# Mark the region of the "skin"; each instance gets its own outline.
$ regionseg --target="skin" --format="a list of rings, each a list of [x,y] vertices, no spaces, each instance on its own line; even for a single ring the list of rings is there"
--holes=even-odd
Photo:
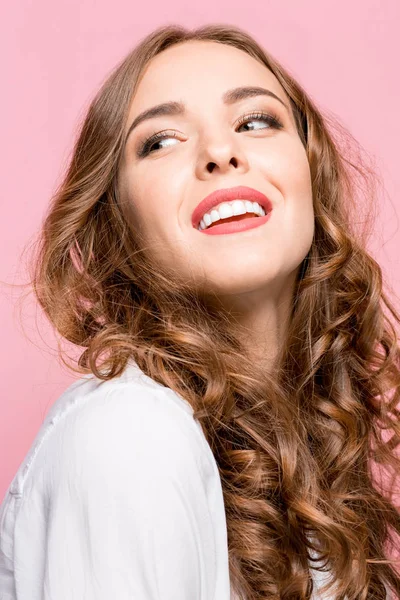
[[[171,100],[186,102],[187,116],[159,116],[143,122],[129,134],[125,148],[120,173],[120,192],[122,201],[130,206],[133,226],[140,231],[154,259],[173,273],[190,278],[195,284],[216,292],[221,301],[245,330],[249,351],[268,368],[285,334],[297,271],[311,246],[314,232],[314,218],[310,172],[305,149],[298,135],[287,95],[277,79],[266,66],[237,48],[209,41],[189,41],[171,47],[152,59],[142,75],[129,110],[125,132],[139,113],[157,104]],[[193,228],[190,215],[199,202],[212,191],[244,184],[262,192],[272,201],[273,211],[267,224],[237,234],[207,235]],[[267,96],[250,97],[231,105],[223,104],[222,94],[229,89],[240,86],[261,86],[272,91],[288,105],[289,111],[279,101]],[[283,129],[273,129],[267,121],[251,118],[239,126],[238,118],[254,111],[274,112],[283,124]],[[156,141],[151,153],[141,159],[136,155],[140,143],[153,134],[168,129],[168,138]]]

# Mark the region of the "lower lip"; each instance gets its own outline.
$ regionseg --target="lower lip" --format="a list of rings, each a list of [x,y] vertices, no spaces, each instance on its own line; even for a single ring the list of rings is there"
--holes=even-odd
[[[200,231],[200,233],[211,235],[215,235],[235,233],[255,228],[260,226],[267,222],[270,218],[272,211],[262,217],[246,218],[241,221],[232,222],[226,223],[222,223]]]

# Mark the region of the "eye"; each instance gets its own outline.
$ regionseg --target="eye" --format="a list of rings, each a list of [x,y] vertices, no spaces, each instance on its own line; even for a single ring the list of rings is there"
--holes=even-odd
[[[276,114],[268,113],[262,111],[258,111],[248,114],[244,115],[240,118],[238,122],[239,126],[253,122],[257,122],[264,121],[268,123],[270,128],[277,129],[283,129],[283,124],[280,119]]]
[[[259,122],[264,121],[268,124],[270,128],[279,130],[283,128],[284,126],[280,119],[276,114],[263,112],[264,111],[257,111],[242,116],[238,122],[238,127],[253,122]],[[176,132],[162,131],[153,135],[142,142],[137,151],[137,157],[142,158],[155,151],[157,151],[153,149],[154,145],[166,139],[173,138],[177,138],[178,134]]]
[[[153,146],[160,141],[170,138],[174,138],[178,137],[177,133],[175,132],[162,131],[157,133],[153,135],[149,138],[144,141],[140,146],[137,152],[137,155],[140,159],[150,153]]]

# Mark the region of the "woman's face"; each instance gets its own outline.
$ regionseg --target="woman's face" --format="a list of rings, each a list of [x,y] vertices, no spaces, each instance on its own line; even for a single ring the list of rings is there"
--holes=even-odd
[[[290,281],[310,249],[314,231],[314,219],[309,166],[305,150],[298,135],[288,98],[275,76],[263,65],[243,51],[217,42],[190,41],[169,48],[152,59],[143,74],[132,102],[126,127],[127,133],[137,116],[160,103],[181,102],[186,106],[184,114],[161,114],[142,121],[130,131],[125,148],[120,175],[121,200],[130,206],[133,227],[140,231],[152,258],[172,272],[189,279],[199,285],[228,296],[265,292]],[[260,226],[237,233],[209,235],[192,226],[192,212],[203,198],[216,190],[246,185],[261,192],[271,201],[272,210],[269,220]],[[240,87],[259,87],[273,92],[282,102],[269,95],[252,95],[226,104],[222,98],[227,91]],[[166,136],[147,146],[147,153],[139,155],[145,141],[160,131]],[[263,117],[250,115],[261,111],[275,116],[282,125],[277,128]]]

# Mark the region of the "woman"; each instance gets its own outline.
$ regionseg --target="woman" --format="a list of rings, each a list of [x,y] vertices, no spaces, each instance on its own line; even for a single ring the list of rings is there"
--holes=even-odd
[[[399,541],[400,516],[387,484],[387,474],[399,475],[400,461],[394,450],[399,441],[399,352],[394,323],[400,319],[383,291],[381,271],[353,225],[356,175],[367,177],[368,169],[342,155],[320,113],[298,83],[246,33],[234,27],[213,24],[191,32],[175,25],[158,29],[141,42],[107,79],[89,108],[66,175],[45,221],[32,282],[40,303],[60,335],[85,349],[79,360],[80,377],[53,406],[3,502],[0,571],[3,599],[94,599],[189,600],[345,598],[358,599],[396,597],[400,590],[396,545]]]

